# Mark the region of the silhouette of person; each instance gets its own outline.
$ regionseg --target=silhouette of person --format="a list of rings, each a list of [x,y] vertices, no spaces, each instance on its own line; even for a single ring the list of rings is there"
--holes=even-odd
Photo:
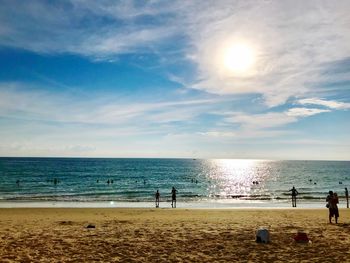
[[[326,199],[327,203],[327,207],[329,208],[329,223],[332,223],[332,218],[334,215],[335,219],[335,222],[338,223],[339,212],[337,204],[339,203],[338,197],[336,193],[333,193],[333,191],[329,191],[329,194]]]
[[[329,191],[329,192],[326,198],[326,203],[327,201],[326,207],[329,208],[330,208],[330,201],[333,196],[333,191]]]
[[[347,208],[349,208],[349,195],[347,187],[345,187],[345,195],[347,204]]]
[[[173,188],[172,186],[172,192],[171,190],[172,198],[172,204],[171,202],[172,208],[176,208],[176,195],[177,191],[174,186]]]
[[[17,180],[16,183],[17,186],[21,185],[20,184],[20,180]]]
[[[155,196],[155,200],[156,208],[159,208],[160,196],[159,190],[157,190]]]
[[[339,211],[338,207],[339,199],[337,193],[334,193],[333,202],[332,206],[333,206],[335,218],[336,223],[338,223]]]
[[[298,191],[296,190],[294,186],[293,185],[292,189],[288,190],[292,192],[291,195],[292,193],[292,207],[296,207],[296,196],[298,195]]]

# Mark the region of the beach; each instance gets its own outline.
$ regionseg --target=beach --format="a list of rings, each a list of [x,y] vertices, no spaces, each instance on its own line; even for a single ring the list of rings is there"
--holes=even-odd
[[[140,209],[128,208],[1,208],[0,212],[0,254],[1,262],[159,262],[329,262],[350,262],[350,209],[340,209],[339,224],[328,224],[328,209],[304,209],[300,208],[280,209],[253,208],[225,209],[158,209],[144,208]],[[271,242],[267,244],[255,243],[256,230],[260,227],[265,227],[270,231]],[[300,230],[306,232],[311,241],[307,244],[296,243],[292,237]]]

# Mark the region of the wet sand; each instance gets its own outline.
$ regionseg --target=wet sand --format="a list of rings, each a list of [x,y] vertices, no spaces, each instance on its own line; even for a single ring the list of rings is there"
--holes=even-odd
[[[91,208],[5,208],[0,210],[0,262],[167,262],[334,262],[350,262],[350,209],[340,209],[339,224],[328,224],[328,209],[227,209],[223,210],[209,209],[125,209]],[[271,237],[271,244],[259,244],[255,242],[255,230],[261,226],[268,227]],[[298,230],[305,230],[312,242],[307,244],[296,243],[293,237]],[[96,228],[86,228],[89,224]]]

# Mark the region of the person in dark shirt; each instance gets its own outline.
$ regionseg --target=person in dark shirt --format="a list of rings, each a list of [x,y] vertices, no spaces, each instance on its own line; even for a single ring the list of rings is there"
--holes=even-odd
[[[345,195],[347,204],[347,208],[349,208],[349,195],[347,187],[345,187]]]
[[[296,207],[296,196],[298,195],[298,191],[296,190],[294,186],[293,185],[292,189],[288,190],[292,192],[291,195],[292,193],[292,207]]]
[[[176,195],[177,191],[174,186],[173,188],[172,186],[172,192],[171,190],[172,198],[172,204],[171,202],[172,208],[176,208]]]
[[[160,196],[159,190],[157,190],[155,194],[155,200],[156,208],[159,208]]]

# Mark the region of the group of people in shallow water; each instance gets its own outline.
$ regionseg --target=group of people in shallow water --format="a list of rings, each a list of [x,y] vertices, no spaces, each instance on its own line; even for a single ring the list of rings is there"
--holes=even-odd
[[[176,191],[175,187],[172,187],[171,193],[172,197],[172,201],[171,204],[172,208],[176,208],[176,199],[177,189]],[[156,208],[159,208],[160,198],[160,194],[158,189],[155,194],[155,200]]]
[[[332,223],[332,219],[334,216],[335,220],[335,223],[338,223],[339,213],[338,205],[339,203],[339,198],[337,193],[330,190],[326,198],[326,206],[329,210],[329,223]],[[299,194],[295,187],[294,186],[288,191],[291,191],[292,199],[292,207],[296,207],[296,196]],[[349,207],[349,195],[348,190],[345,186],[345,191],[346,205],[348,209]]]

